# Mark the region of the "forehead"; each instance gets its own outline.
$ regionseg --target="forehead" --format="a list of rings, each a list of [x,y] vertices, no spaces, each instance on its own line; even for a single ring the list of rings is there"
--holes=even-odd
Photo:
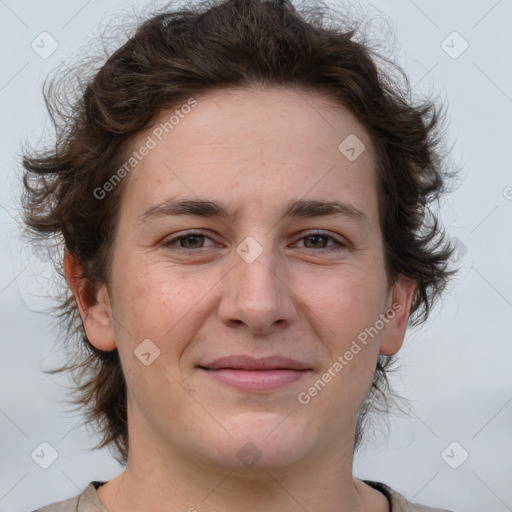
[[[139,134],[132,142],[130,151],[135,151],[145,145],[152,147],[132,171],[125,193],[128,201],[134,202],[140,209],[171,196],[183,196],[199,198],[216,198],[230,204],[236,195],[238,203],[231,206],[244,209],[246,205],[253,204],[267,210],[274,204],[287,202],[292,198],[350,199],[359,208],[369,210],[369,215],[376,209],[375,162],[373,150],[368,134],[350,111],[319,92],[285,87],[261,87],[248,89],[210,91],[183,102],[182,106],[160,112],[149,129]]]

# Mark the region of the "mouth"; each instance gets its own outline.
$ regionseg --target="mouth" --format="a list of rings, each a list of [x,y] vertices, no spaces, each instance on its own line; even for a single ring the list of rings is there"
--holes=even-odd
[[[220,382],[242,391],[249,392],[256,392],[273,391],[286,386],[301,379],[312,369],[305,364],[291,358],[278,356],[262,358],[254,358],[247,356],[228,356],[199,366],[199,368],[211,377]]]

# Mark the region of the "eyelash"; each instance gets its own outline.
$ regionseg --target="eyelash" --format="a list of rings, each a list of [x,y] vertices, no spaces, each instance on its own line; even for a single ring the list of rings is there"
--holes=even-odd
[[[202,232],[194,231],[183,233],[166,241],[162,244],[165,248],[187,254],[197,254],[200,250],[206,248],[202,247],[195,249],[189,249],[181,247],[173,247],[173,244],[181,240],[191,236],[198,236],[207,238],[213,240],[208,236]],[[335,251],[333,252],[344,250],[348,248],[347,244],[344,243],[327,234],[319,232],[311,232],[299,238],[302,240],[315,236],[322,237],[332,241],[338,246],[336,247],[330,246],[318,249],[303,248],[301,249],[311,250],[317,252],[328,252]]]

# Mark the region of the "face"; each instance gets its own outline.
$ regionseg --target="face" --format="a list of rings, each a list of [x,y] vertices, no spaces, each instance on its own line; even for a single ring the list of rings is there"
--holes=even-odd
[[[159,128],[174,112],[163,112],[153,127],[133,140],[132,151],[155,143],[130,174],[123,191],[114,246],[110,284],[99,291],[96,304],[81,307],[87,334],[92,343],[103,350],[118,348],[127,383],[130,448],[157,446],[161,454],[214,465],[243,468],[251,457],[262,467],[283,467],[353,448],[356,415],[370,388],[379,353],[395,353],[403,341],[410,301],[410,286],[400,279],[394,284],[387,281],[379,219],[374,154],[369,136],[352,114],[319,93],[282,88],[263,88],[251,90],[217,91],[196,97],[197,105],[166,131]]]

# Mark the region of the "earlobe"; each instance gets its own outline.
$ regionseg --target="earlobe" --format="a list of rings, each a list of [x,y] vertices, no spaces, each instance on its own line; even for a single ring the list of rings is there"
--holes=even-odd
[[[116,346],[113,330],[110,302],[106,285],[102,283],[92,282],[83,276],[82,272],[83,268],[80,262],[66,250],[64,261],[64,270],[67,282],[75,297],[86,333],[88,339],[91,344],[100,350],[109,351],[114,350]]]
[[[409,315],[416,286],[413,280],[409,279],[402,275],[400,275],[393,286],[389,305],[386,311],[388,321],[382,335],[379,353],[387,355],[395,354],[401,347],[403,343],[408,323]]]

